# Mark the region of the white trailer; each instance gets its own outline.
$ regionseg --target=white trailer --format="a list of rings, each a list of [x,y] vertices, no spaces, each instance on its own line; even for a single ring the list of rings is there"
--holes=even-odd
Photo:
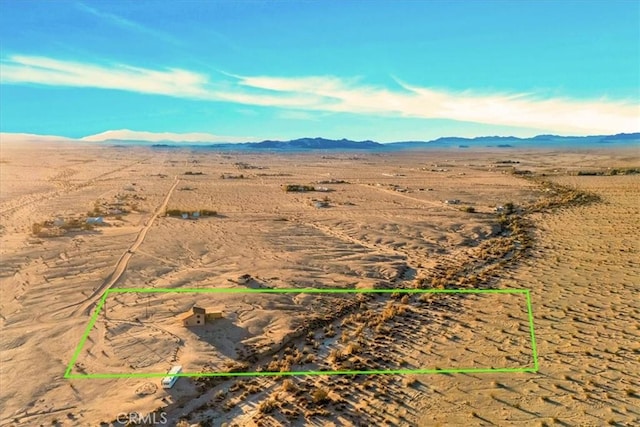
[[[174,384],[175,384],[179,377],[177,376],[176,375],[182,372],[182,366],[178,365],[172,367],[167,376],[162,379],[161,383],[163,388],[168,389],[172,388]]]

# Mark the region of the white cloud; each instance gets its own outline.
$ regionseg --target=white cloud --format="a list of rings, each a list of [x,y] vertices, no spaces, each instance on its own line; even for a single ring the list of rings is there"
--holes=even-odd
[[[531,129],[541,133],[584,134],[635,132],[640,131],[640,107],[637,101],[585,100],[550,98],[546,99],[523,93],[500,93],[486,94],[469,91],[459,92],[415,86],[400,82],[396,90],[363,84],[360,80],[325,76],[294,77],[244,76],[225,74],[223,80],[212,82],[208,75],[180,69],[154,70],[119,64],[107,66],[28,56],[13,56],[0,63],[0,82],[9,84],[26,83],[60,86],[75,86],[113,89],[183,98],[227,102],[248,105],[263,106],[302,112],[331,112],[394,117],[406,117],[430,119],[445,119],[499,126],[508,126]]]
[[[190,143],[197,142],[245,142],[252,139],[252,137],[224,136],[207,133],[183,133],[161,132],[161,133],[141,131],[136,131],[125,129],[119,130],[112,130],[93,135],[87,136],[80,139],[84,141],[99,142],[110,140],[137,141],[159,142],[163,141],[184,142]]]
[[[580,134],[634,132],[640,131],[640,107],[637,103],[602,100],[541,99],[529,94],[481,94],[468,91],[456,92],[417,87],[401,83],[402,90],[392,91],[388,89],[362,85],[333,78],[300,78],[240,77],[240,85],[281,93],[285,98],[292,93],[319,97],[323,100],[313,105],[309,109],[340,112],[403,116],[430,119],[446,119],[503,126],[525,127],[551,132]]]
[[[65,61],[41,57],[23,56],[11,56],[8,61],[3,61],[0,65],[0,83],[31,83],[54,86],[90,87],[97,88],[122,90],[135,92],[192,98],[207,98],[207,93],[205,87],[207,80],[206,76],[188,71],[177,69],[169,69],[161,71],[147,69],[118,64],[111,66],[102,66],[69,61]]]

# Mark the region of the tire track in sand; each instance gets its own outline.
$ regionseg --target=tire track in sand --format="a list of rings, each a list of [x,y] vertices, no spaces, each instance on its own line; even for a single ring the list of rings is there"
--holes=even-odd
[[[22,196],[5,204],[0,211],[0,216],[4,217],[21,209],[37,203],[53,199],[65,194],[85,188],[111,175],[146,161],[147,158],[127,164],[112,170],[95,176],[83,182],[75,184],[66,183],[63,187],[52,190],[48,190]],[[60,180],[52,179],[49,182],[61,182]]]
[[[62,308],[61,310],[74,306],[81,305],[71,313],[75,316],[82,314],[89,315],[99,298],[118,281],[126,270],[129,262],[135,251],[143,242],[148,232],[156,219],[164,212],[173,192],[179,183],[177,175],[173,184],[169,190],[162,203],[156,210],[152,216],[145,225],[139,232],[135,240],[125,253],[123,253],[116,264],[114,270],[103,282],[100,286],[93,291],[91,295],[81,302]]]

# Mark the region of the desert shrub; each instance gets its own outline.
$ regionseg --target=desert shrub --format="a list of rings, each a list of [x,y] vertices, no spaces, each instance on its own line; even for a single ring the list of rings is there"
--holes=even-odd
[[[234,392],[239,390],[245,387],[245,383],[242,381],[238,381],[230,386],[229,389],[230,392]]]
[[[280,360],[274,359],[267,365],[266,370],[272,372],[276,372],[280,370],[280,366],[281,364]]]
[[[504,205],[504,213],[507,215],[512,214],[515,210],[515,206],[513,202],[509,202]]]
[[[334,349],[331,350],[328,356],[328,360],[330,363],[334,363],[339,362],[342,358],[342,354],[340,350],[334,348]]]
[[[408,375],[403,377],[402,382],[403,386],[408,387],[409,387],[416,383],[417,381],[416,377],[412,375]]]
[[[302,353],[296,348],[291,354],[287,355],[285,359],[287,363],[291,365],[298,364],[302,359]]]
[[[348,331],[344,331],[346,332],[343,332],[340,338],[340,340],[342,343],[346,343],[350,341],[352,338]]]
[[[381,323],[379,323],[375,328],[375,332],[378,334],[384,335],[388,335],[391,331],[390,328]]]
[[[282,372],[287,372],[291,371],[291,363],[288,362],[283,360],[280,365],[280,367],[279,371]]]
[[[361,350],[361,345],[353,342],[349,344],[345,347],[344,354],[348,355],[355,354]]]
[[[293,380],[289,379],[287,379],[283,381],[282,386],[283,391],[294,393],[298,390],[298,387]]]
[[[252,384],[252,385],[247,386],[247,388],[246,390],[249,395],[258,393],[259,391],[260,393],[260,387]]]
[[[475,213],[476,211],[476,209],[472,206],[467,206],[462,209],[464,212],[471,213]]]
[[[364,323],[359,325],[358,325],[354,332],[353,333],[353,337],[357,338],[358,337],[362,334],[366,326]]]
[[[333,325],[329,325],[326,329],[325,327],[325,336],[328,337],[332,337],[336,335],[336,333],[333,327]]]
[[[397,315],[401,315],[405,313],[407,307],[403,306],[397,305],[393,303],[388,303],[384,309],[381,315],[381,319],[383,322],[391,319]]]
[[[422,293],[418,298],[419,301],[422,302],[428,302],[433,299],[433,294],[429,293]]]
[[[312,394],[312,401],[315,403],[323,403],[327,401],[328,399],[328,393],[325,389],[321,388],[317,388]]]
[[[391,319],[395,316],[396,312],[396,306],[392,304],[388,304],[383,311],[381,316],[381,320],[384,321]]]
[[[39,223],[34,223],[32,226],[32,233],[35,235],[39,235],[42,231],[43,225]]]
[[[265,400],[259,405],[258,410],[261,413],[268,413],[272,412],[277,408],[278,404],[276,400],[272,398],[267,398],[269,399]]]
[[[284,186],[284,190],[287,192],[298,192],[315,191],[315,187],[314,186],[306,185],[288,184]]]

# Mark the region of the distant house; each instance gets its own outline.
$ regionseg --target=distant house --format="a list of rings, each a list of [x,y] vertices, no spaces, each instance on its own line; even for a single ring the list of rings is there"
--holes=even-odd
[[[192,326],[203,325],[206,321],[206,309],[194,306],[191,311],[184,314],[180,318],[184,326]]]
[[[86,219],[86,223],[89,224],[96,225],[100,224],[104,224],[104,222],[103,217],[99,217],[101,216],[97,217],[89,217]]]
[[[187,219],[189,218],[189,214],[187,213],[182,213],[181,215],[182,219]]]
[[[210,310],[208,313],[206,309],[199,307],[195,306],[188,312],[179,317],[183,325],[183,326],[187,327],[203,325],[206,323],[222,317],[222,312],[220,311]]]
[[[454,205],[460,204],[460,200],[458,199],[452,199],[448,200],[445,200],[445,204],[449,204]]]
[[[198,211],[196,211],[192,213],[191,217],[194,218],[199,218],[200,216],[200,212]]]
[[[238,277],[237,282],[238,284],[242,284],[243,285],[248,283],[252,280],[252,276],[248,274],[245,274]]]

